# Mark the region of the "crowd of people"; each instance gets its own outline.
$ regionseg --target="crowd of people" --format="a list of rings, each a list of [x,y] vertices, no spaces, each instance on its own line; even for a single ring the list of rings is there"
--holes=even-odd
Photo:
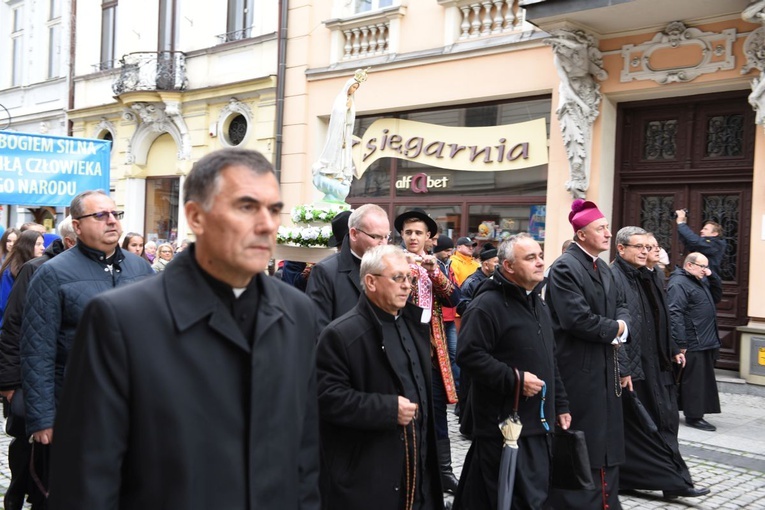
[[[57,235],[48,238],[28,225],[6,231],[1,240],[0,388],[12,441],[8,454],[13,477],[5,498],[5,509],[20,510],[27,498],[33,509],[262,508],[285,509],[443,509],[447,492],[454,495],[453,509],[497,509],[504,439],[498,425],[513,413],[522,421],[511,508],[516,509],[619,509],[619,490],[659,490],[667,498],[704,496],[710,489],[695,486],[678,447],[679,409],[691,427],[714,432],[704,415],[720,412],[713,369],[720,344],[714,308],[722,295],[720,274],[725,244],[719,224],[707,222],[697,237],[678,210],[678,232],[689,253],[666,284],[657,237],[634,225],[618,230],[612,264],[598,257],[613,246],[608,220],[593,202],[575,200],[569,217],[574,237],[546,273],[542,247],[530,234],[518,233],[496,245],[445,236],[425,210],[409,209],[391,220],[384,209],[370,203],[336,216],[332,223],[334,254],[315,265],[285,262],[281,281],[268,275],[283,204],[272,165],[257,151],[221,150],[198,160],[184,182],[185,214],[196,241],[158,245],[133,232],[123,235],[116,203],[102,191],[87,191],[75,197]],[[592,483],[576,490],[552,476],[556,431],[583,430]],[[472,442],[459,480],[453,470],[446,414],[453,403],[463,432]],[[392,226],[401,237],[401,246],[393,245]]]

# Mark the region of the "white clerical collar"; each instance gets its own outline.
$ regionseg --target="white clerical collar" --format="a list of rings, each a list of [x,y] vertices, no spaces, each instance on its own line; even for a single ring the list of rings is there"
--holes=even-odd
[[[593,261],[596,261],[600,258],[596,255],[594,256],[591,254],[583,247],[578,243],[575,241],[574,240],[574,244],[580,248],[584,253],[591,257]]]

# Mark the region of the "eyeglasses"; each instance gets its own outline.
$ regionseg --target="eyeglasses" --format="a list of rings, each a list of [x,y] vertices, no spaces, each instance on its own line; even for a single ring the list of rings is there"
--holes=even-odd
[[[397,284],[409,283],[410,285],[414,285],[417,280],[417,276],[409,275],[398,274],[398,275],[387,277],[391,280]],[[378,274],[372,274],[372,276],[380,277],[384,277],[386,275]]]
[[[707,269],[709,267],[708,265],[704,265],[698,264],[694,262],[690,262],[691,264],[703,269]]]
[[[389,232],[388,234],[384,236],[377,234],[371,234],[359,228],[355,228],[360,232],[361,232],[369,237],[373,240],[377,242],[384,241],[386,242],[390,242],[391,235]]]
[[[98,221],[106,221],[111,214],[116,220],[122,219],[124,215],[124,211],[101,211],[98,212],[80,216],[72,219],[76,220],[80,220],[88,217],[92,217]]]
[[[627,244],[623,244],[623,246],[627,247],[631,247],[635,248],[639,251],[651,251],[653,250],[653,246],[649,245],[637,244],[638,245]]]

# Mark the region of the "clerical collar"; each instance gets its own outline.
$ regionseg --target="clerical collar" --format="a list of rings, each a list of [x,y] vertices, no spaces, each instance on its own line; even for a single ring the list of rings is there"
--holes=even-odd
[[[390,323],[394,323],[401,316],[400,312],[395,316],[383,310],[377,306],[369,299],[369,303],[371,307],[378,319],[382,322]]]
[[[353,257],[359,261],[360,261],[362,257],[361,257],[355,253],[351,248],[350,251]]]
[[[591,254],[583,247],[578,243],[575,241],[574,240],[574,244],[579,247],[582,251],[590,257],[591,257],[593,261],[597,261],[599,258],[600,257],[596,255],[594,256]]]
[[[234,288],[227,283],[217,279],[208,273],[198,262],[195,255],[195,246],[193,243],[189,249],[191,251],[190,256],[193,264],[200,272],[205,280],[210,286],[216,295],[226,302],[238,299],[249,289],[254,289],[253,292],[257,292],[257,277],[253,277],[247,286],[243,288]]]

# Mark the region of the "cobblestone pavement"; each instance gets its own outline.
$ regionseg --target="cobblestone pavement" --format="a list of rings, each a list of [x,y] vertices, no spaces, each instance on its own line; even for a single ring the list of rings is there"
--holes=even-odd
[[[765,510],[765,398],[759,396],[720,393],[722,414],[704,417],[719,428],[717,432],[711,433],[689,428],[681,421],[679,437],[683,457],[690,470],[695,485],[712,489],[710,495],[698,498],[680,498],[672,500],[663,500],[661,492],[642,491],[640,496],[619,495],[623,509],[712,510],[727,509]],[[454,472],[459,478],[470,442],[459,435],[457,419],[450,408],[449,423]]]
[[[722,414],[706,416],[708,420],[719,427],[714,433],[700,431],[681,424],[680,435],[681,451],[697,486],[710,487],[711,493],[707,497],[669,500],[662,499],[660,492],[643,492],[641,496],[623,495],[619,497],[624,509],[708,510],[729,509],[765,510],[765,398],[760,396],[720,393]],[[449,422],[454,472],[459,477],[470,442],[459,436],[457,420],[450,407]],[[0,494],[4,493],[10,481],[10,473],[7,462],[7,449],[11,439],[0,432]]]

